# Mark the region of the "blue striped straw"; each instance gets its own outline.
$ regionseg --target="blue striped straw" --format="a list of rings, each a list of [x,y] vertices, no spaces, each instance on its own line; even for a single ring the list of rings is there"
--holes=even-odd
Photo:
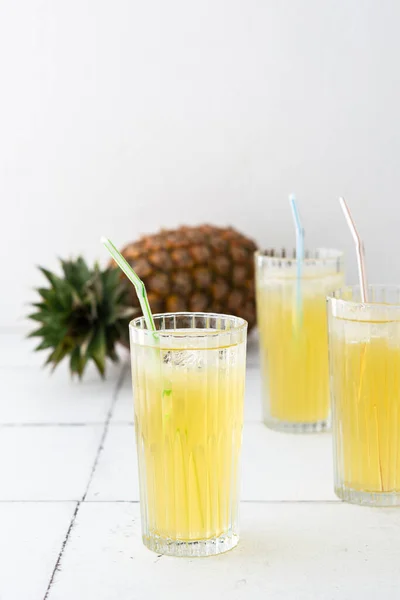
[[[301,283],[302,272],[304,256],[304,230],[302,226],[295,195],[291,194],[289,197],[296,231],[296,255],[297,277],[296,293],[297,311],[299,318],[301,318],[302,310]]]

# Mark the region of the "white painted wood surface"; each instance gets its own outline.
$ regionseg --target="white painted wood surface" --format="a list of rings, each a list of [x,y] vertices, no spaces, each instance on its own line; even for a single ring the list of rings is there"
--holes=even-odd
[[[142,600],[159,597],[174,600],[230,597],[234,599],[347,600],[397,597],[400,592],[400,511],[393,509],[371,509],[346,505],[337,500],[332,491],[331,438],[329,434],[298,436],[271,432],[261,424],[260,381],[255,343],[250,350],[247,382],[243,455],[242,532],[239,547],[226,555],[207,559],[176,559],[157,556],[143,547],[140,536],[137,472],[129,371],[121,366],[111,369],[107,380],[102,384],[91,371],[81,384],[70,381],[66,369],[60,368],[52,377],[39,369],[38,357],[31,354],[31,344],[12,334],[0,335],[0,600]]]

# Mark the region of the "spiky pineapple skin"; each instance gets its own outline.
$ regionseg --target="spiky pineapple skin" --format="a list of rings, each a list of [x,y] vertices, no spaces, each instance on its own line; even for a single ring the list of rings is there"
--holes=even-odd
[[[250,330],[256,323],[254,275],[254,253],[258,247],[253,241],[232,228],[222,228],[209,225],[203,225],[196,227],[183,226],[174,230],[163,230],[158,234],[144,236],[137,241],[124,247],[121,252],[145,284],[153,313],[188,311],[197,311],[227,313],[247,319]],[[140,308],[133,288],[131,294],[132,306]]]

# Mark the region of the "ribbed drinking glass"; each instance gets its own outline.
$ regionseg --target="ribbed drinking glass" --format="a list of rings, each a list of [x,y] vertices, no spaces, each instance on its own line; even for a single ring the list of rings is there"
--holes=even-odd
[[[130,323],[130,335],[137,449],[138,454],[143,542],[147,547],[158,553],[183,556],[208,556],[230,550],[238,543],[239,469],[242,436],[247,322],[234,316],[199,313],[173,313],[155,316],[156,333],[147,330],[143,317],[136,319]]]
[[[264,422],[272,429],[293,432],[317,432],[329,427],[329,383],[326,296],[343,285],[343,256],[340,251],[319,249],[307,253],[302,265],[300,281],[297,277],[297,261],[286,251],[279,252],[269,251],[256,253],[257,318],[259,331],[263,388]]]
[[[361,303],[359,286],[343,288],[328,299],[330,373],[332,404],[332,424],[334,447],[334,469],[335,491],[340,498],[349,502],[374,506],[385,506],[400,505],[400,286],[368,286],[368,304]]]

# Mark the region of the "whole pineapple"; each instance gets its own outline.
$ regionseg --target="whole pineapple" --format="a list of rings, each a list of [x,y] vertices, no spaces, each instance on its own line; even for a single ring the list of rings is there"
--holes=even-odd
[[[250,330],[255,323],[254,261],[255,243],[232,228],[223,228],[207,225],[196,227],[181,227],[175,230],[164,230],[155,235],[144,236],[139,240],[124,247],[122,254],[145,284],[153,313],[187,311],[216,312],[233,314],[248,320]],[[134,289],[131,288],[131,303],[140,311]]]
[[[155,235],[146,236],[124,248],[122,254],[146,285],[152,313],[190,311],[229,313],[247,319],[250,329],[255,323],[255,304],[253,255],[256,248],[254,243],[233,229],[204,225],[199,227],[182,227],[176,230],[165,230]],[[55,367],[65,358],[69,360],[71,373],[81,377],[88,362],[92,360],[103,377],[106,369],[106,359],[117,360],[116,343],[128,346],[129,341],[128,326],[130,319],[141,314],[139,303],[133,286],[112,262],[104,271],[97,265],[90,269],[81,257],[75,260],[61,261],[62,275],[58,276],[45,269],[40,269],[48,281],[49,287],[37,289],[41,300],[34,304],[35,312],[29,316],[40,326],[30,336],[42,338],[36,350],[50,350],[47,362]]]

